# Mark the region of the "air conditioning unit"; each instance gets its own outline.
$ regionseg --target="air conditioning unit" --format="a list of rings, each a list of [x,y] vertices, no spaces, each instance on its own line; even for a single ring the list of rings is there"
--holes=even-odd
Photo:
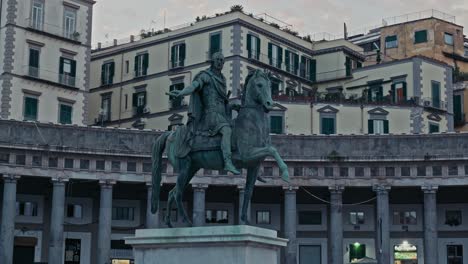
[[[143,110],[143,113],[146,114],[151,113],[151,110],[149,106],[145,106]]]
[[[426,100],[424,102],[424,106],[427,107],[431,106],[431,102]]]

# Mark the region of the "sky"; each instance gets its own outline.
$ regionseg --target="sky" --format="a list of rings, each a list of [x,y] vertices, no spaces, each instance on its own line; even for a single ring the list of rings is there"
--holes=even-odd
[[[455,16],[455,23],[468,28],[468,1],[464,0],[291,0],[283,1],[261,0],[240,0],[234,1],[228,0],[224,1],[218,0],[96,0],[94,7],[92,43],[112,41],[114,39],[126,39],[132,34],[137,36],[142,29],[148,30],[152,28],[156,30],[164,28],[164,25],[169,28],[194,21],[196,17],[205,15],[209,16],[227,11],[235,4],[240,4],[244,7],[244,11],[256,15],[265,13],[286,23],[292,25],[292,29],[303,35],[314,34],[322,32],[327,32],[333,35],[343,35],[343,23],[346,23],[349,33],[360,33],[366,29],[382,24],[382,19],[433,9]],[[468,29],[463,32],[468,36]]]

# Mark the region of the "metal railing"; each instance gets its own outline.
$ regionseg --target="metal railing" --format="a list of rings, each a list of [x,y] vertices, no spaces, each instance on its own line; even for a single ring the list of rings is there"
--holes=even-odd
[[[133,253],[132,249],[111,249],[110,254],[111,258],[122,259],[133,259]]]
[[[382,19],[382,24],[383,26],[387,26],[417,20],[427,18],[431,18],[431,17],[440,19],[453,23],[455,23],[455,16],[434,9],[430,9],[428,10],[427,10],[411,13],[406,14],[398,16],[389,17]]]
[[[74,77],[68,74],[61,74],[57,72],[48,70],[46,69],[39,68],[26,65],[27,66],[23,66],[22,73],[24,75],[35,78],[52,82],[54,82],[58,83],[72,87],[76,87],[76,84],[77,76]]]
[[[169,62],[170,66],[171,69],[180,68],[180,67],[184,67],[185,60],[177,60],[175,61],[171,61]]]
[[[436,109],[443,110],[447,110],[448,106],[447,102],[439,100],[435,100],[432,98],[421,98],[421,104],[422,106]]]
[[[25,21],[27,26],[32,29],[45,32],[50,34],[69,39],[75,41],[81,41],[81,35],[75,28],[75,32],[70,32],[65,29],[65,28],[55,25],[42,22],[43,23],[38,23],[32,19],[28,17]]]

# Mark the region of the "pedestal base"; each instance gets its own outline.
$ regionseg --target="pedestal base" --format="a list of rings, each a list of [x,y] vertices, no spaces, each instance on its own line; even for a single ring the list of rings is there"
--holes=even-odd
[[[272,230],[244,225],[238,226],[216,226],[185,228],[159,229],[146,229],[136,230],[135,237],[126,237],[125,242],[133,247],[134,256],[136,264],[143,264],[147,263],[158,264],[204,264],[213,263],[236,264],[251,264],[268,263],[275,264],[279,263],[280,248],[285,247],[287,243],[287,239],[277,238],[277,232]]]

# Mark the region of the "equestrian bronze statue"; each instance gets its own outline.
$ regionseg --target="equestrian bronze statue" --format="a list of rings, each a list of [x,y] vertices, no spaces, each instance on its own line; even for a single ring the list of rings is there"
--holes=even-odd
[[[192,84],[180,91],[172,91],[169,95],[173,97],[191,95],[188,113],[188,120],[187,125],[178,127],[175,131],[168,131],[159,136],[154,143],[152,155],[152,203],[151,210],[154,214],[158,211],[161,181],[162,155],[166,148],[168,160],[179,174],[177,178],[176,185],[169,193],[165,220],[167,225],[171,228],[170,211],[175,200],[178,211],[184,222],[192,224],[182,204],[183,192],[199,169],[226,170],[236,174],[240,174],[237,168],[247,168],[247,175],[241,215],[241,220],[248,224],[247,211],[261,163],[269,156],[274,158],[278,165],[283,180],[289,182],[289,176],[288,169],[275,147],[271,146],[268,112],[273,106],[271,95],[271,85],[268,75],[260,70],[251,71],[246,78],[242,96],[241,105],[229,105],[229,93],[227,92],[225,79],[221,72],[224,62],[224,57],[219,53],[215,53],[210,68],[202,71],[196,75]],[[237,119],[231,120],[231,109],[238,111]]]

